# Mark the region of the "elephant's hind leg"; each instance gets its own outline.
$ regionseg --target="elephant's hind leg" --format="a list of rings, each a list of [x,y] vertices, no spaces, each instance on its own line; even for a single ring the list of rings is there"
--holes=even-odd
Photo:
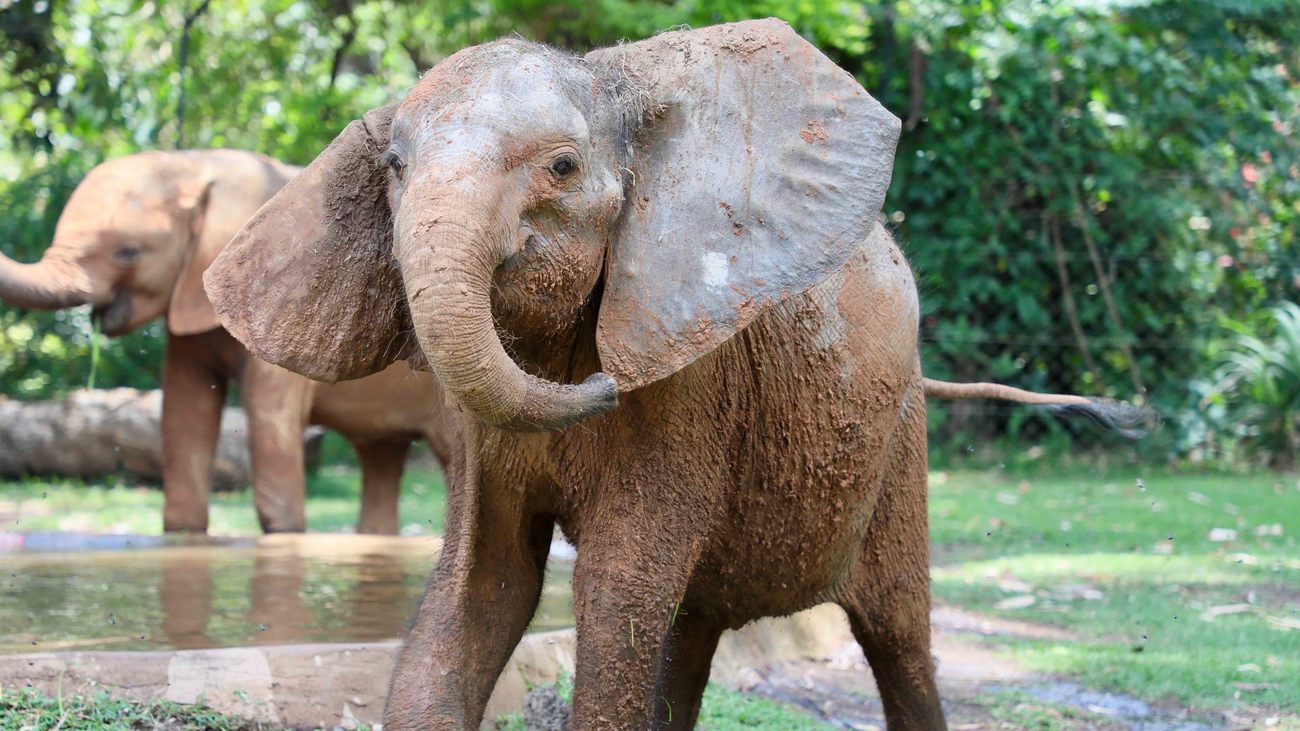
[[[408,438],[399,437],[392,439],[352,442],[357,452],[362,474],[362,489],[360,514],[356,532],[363,534],[396,534],[398,530],[398,503],[402,474],[411,443]]]
[[[879,687],[889,731],[934,730],[947,728],[936,685],[931,651],[927,500],[927,463],[924,397],[918,387],[909,396],[905,420],[895,437],[878,504],[856,566],[839,600],[846,611],[855,637],[863,649]]]
[[[711,661],[722,633],[721,626],[695,614],[683,612],[678,614],[672,623],[661,665],[655,712],[655,729],[677,729],[688,730],[694,728],[699,715],[702,696],[709,677]]]

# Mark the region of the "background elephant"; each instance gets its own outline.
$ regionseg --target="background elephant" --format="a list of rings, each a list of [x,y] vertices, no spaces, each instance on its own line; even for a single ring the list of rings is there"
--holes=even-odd
[[[248,418],[254,500],[262,528],[267,531],[305,530],[302,428],[309,423],[335,428],[356,447],[364,476],[358,532],[391,534],[397,530],[397,498],[404,461],[412,439],[425,438],[445,464],[458,429],[445,412],[436,380],[398,363],[374,376],[341,385],[322,385],[253,357],[221,327],[202,287],[202,272],[256,210],[298,173],[298,168],[247,151],[213,150],[141,153],[106,162],[93,169],[73,193],[59,219],[53,242],[37,264],[20,264],[0,255],[0,298],[14,307],[52,309],[90,304],[105,333],[116,336],[166,314],[168,336],[163,376],[164,531],[206,531],[213,451],[229,383],[238,383]]]
[[[463,50],[429,71],[400,104],[373,111],[351,126],[248,224],[205,275],[222,322],[258,355],[319,379],[340,379],[371,373],[402,354],[425,360],[467,413],[463,473],[452,491],[444,552],[397,665],[386,712],[386,729],[477,729],[490,689],[537,604],[553,524],[578,546],[573,588],[578,642],[573,724],[577,729],[693,726],[713,651],[722,630],[829,601],[842,605],[874,671],[891,729],[944,727],[930,659],[925,398],[917,347],[917,288],[903,255],[878,221],[900,123],[842,71],[782,22],[762,20],[670,34],[577,57],[511,39]],[[980,395],[973,385],[945,395]]]

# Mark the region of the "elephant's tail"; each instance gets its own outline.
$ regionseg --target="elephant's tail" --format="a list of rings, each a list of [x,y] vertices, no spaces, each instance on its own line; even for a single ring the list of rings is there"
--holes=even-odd
[[[948,400],[993,399],[1042,406],[1055,413],[1067,415],[1082,415],[1103,427],[1131,439],[1143,438],[1157,421],[1155,413],[1146,407],[1105,398],[1096,398],[1067,394],[1038,393],[995,383],[957,383],[924,378],[924,389],[927,397]]]

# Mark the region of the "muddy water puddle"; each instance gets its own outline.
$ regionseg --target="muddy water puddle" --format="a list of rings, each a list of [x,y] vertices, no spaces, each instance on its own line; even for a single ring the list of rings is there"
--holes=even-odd
[[[64,534],[0,535],[0,653],[87,649],[115,650],[194,649],[263,644],[384,641],[399,638],[431,572],[441,544],[430,537],[378,537],[335,534],[275,535],[252,539],[167,538],[142,536],[79,536]],[[543,596],[531,628],[535,631],[571,626],[570,562],[551,559]]]

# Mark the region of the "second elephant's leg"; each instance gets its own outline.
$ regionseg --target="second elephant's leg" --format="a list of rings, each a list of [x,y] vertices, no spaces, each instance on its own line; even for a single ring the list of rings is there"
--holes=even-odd
[[[354,446],[357,452],[362,474],[361,507],[356,532],[366,534],[396,534],[398,530],[400,484],[411,443],[409,439],[399,438],[390,440],[368,441],[355,441]]]
[[[207,532],[209,497],[213,459],[220,431],[222,411],[227,391],[227,380],[219,375],[201,336],[169,336],[164,364],[161,426],[162,432],[164,505],[163,514],[164,531]]]
[[[260,525],[265,532],[305,532],[305,478],[303,434],[314,388],[313,381],[250,357],[241,380],[243,400],[248,420],[254,499]]]

